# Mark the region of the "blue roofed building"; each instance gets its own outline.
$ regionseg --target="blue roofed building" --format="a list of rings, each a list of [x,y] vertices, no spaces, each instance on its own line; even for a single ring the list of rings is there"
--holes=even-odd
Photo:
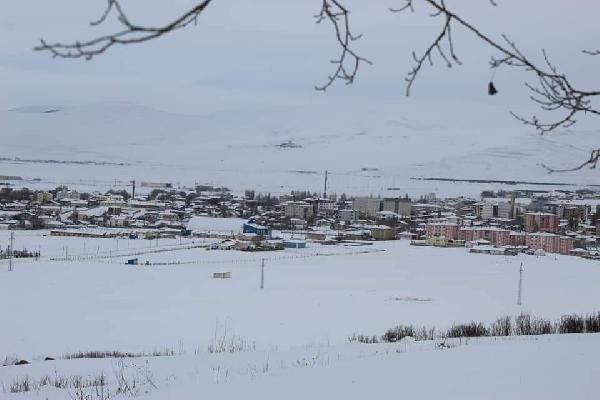
[[[250,233],[262,236],[269,236],[269,228],[265,226],[253,223],[245,223],[243,226],[243,233]]]

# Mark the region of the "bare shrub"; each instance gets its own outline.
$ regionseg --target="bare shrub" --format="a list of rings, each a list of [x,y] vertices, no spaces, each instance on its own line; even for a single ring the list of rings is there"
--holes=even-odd
[[[356,333],[349,337],[349,342],[354,343],[375,344],[380,342],[379,338],[375,335],[371,336],[359,334],[357,334]]]
[[[36,381],[32,380],[27,376],[22,378],[18,378],[10,385],[9,390],[12,393],[18,393],[23,392],[36,391],[45,386],[49,386],[59,389],[73,389],[81,391],[80,389],[102,387],[106,386],[108,383],[105,375],[101,373],[101,374],[97,376],[85,377],[77,375],[68,377],[55,374],[55,376],[45,375]]]
[[[591,333],[599,333],[600,331],[600,311],[599,313],[587,315],[585,318],[585,331]]]
[[[417,340],[430,340],[438,338],[460,338],[494,336],[519,336],[573,333],[600,332],[600,312],[583,316],[575,314],[563,315],[559,321],[555,322],[542,318],[523,313],[513,319],[508,316],[500,318],[490,325],[486,325],[480,322],[473,322],[454,325],[444,333],[441,333],[434,328],[416,328],[411,325],[400,325],[385,332],[380,341],[394,342],[409,336]],[[374,343],[367,337],[353,335],[349,340],[365,343]]]
[[[149,354],[153,357],[173,356],[175,356],[175,350],[171,347],[165,347],[162,349],[155,349]],[[180,353],[184,351],[180,350]]]
[[[124,359],[120,359],[115,373],[115,380],[111,387],[106,376],[102,372],[98,375],[85,377],[78,375],[68,377],[56,374],[53,377],[48,375],[44,376],[37,381],[32,380],[28,377],[17,378],[7,390],[12,393],[16,393],[36,391],[46,386],[67,390],[70,398],[77,400],[109,400],[113,398],[130,397],[136,397],[143,393],[148,393],[151,388],[158,388],[154,383],[154,378],[150,373],[148,367],[148,362],[146,361],[145,368],[134,365],[126,365]]]
[[[556,331],[554,324],[550,321],[542,318],[533,317],[529,314],[521,314],[515,318],[515,327],[514,334],[518,336],[525,335],[542,335],[555,333]]]
[[[28,392],[32,390],[33,385],[28,376],[26,376],[22,378],[16,378],[11,384],[9,388],[9,392],[11,393],[15,393]]]
[[[531,324],[533,335],[544,335],[556,333],[556,329],[554,325],[551,321],[541,318],[535,317],[531,319]]]
[[[415,327],[411,325],[399,325],[394,328],[390,329],[382,336],[381,340],[385,342],[393,342],[401,340],[406,337],[412,337],[417,341],[428,340],[432,340],[437,337],[436,328],[419,327]]]
[[[490,330],[490,336],[512,336],[513,332],[512,320],[510,316],[506,316],[498,319],[491,325]]]
[[[585,322],[584,317],[574,314],[569,315],[563,315],[558,325],[558,333],[564,334],[567,333],[581,333],[585,332]]]
[[[256,346],[255,342],[235,335],[231,335],[225,327],[222,333],[220,333],[217,325],[213,338],[213,342],[209,344],[207,349],[209,353],[213,354],[216,353],[232,353],[255,350]]]
[[[224,352],[232,353],[255,350],[256,348],[255,342],[242,338],[238,336],[234,336],[229,338],[223,337],[220,338],[208,345],[208,352],[212,354],[215,353],[226,353]]]
[[[75,400],[109,400],[112,398],[110,390],[104,386],[95,386],[93,387],[81,387],[75,388],[74,393],[69,393],[70,397]]]
[[[531,316],[528,314],[524,314],[522,313],[515,318],[515,335],[533,335],[531,325]]]
[[[414,336],[413,336],[416,341],[428,340],[432,340],[436,338],[437,338],[438,335],[436,330],[437,329],[433,328],[422,327],[420,328],[415,329]]]
[[[450,338],[473,337],[478,337],[489,336],[489,329],[481,323],[472,321],[474,322],[463,324],[454,325],[447,331],[446,336]]]
[[[415,331],[413,326],[409,325],[399,325],[394,328],[390,329],[382,336],[382,340],[386,342],[395,342],[400,340],[406,337],[414,337]]]
[[[141,352],[124,352],[115,350],[113,351],[82,351],[63,355],[62,358],[67,360],[72,359],[88,359],[111,358],[133,358],[148,357],[171,356],[175,356],[175,352],[172,348],[166,347],[162,349],[156,349],[149,353]]]
[[[63,355],[62,359],[68,359],[66,360],[75,359],[88,359],[111,358],[128,358],[141,357],[144,355],[141,353],[133,353],[117,351],[82,351]]]

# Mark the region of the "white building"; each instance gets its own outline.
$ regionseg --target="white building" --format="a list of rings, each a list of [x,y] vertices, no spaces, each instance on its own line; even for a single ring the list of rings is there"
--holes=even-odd
[[[301,201],[290,201],[285,203],[284,204],[284,213],[286,217],[290,218],[307,220],[312,218],[314,214],[313,206],[311,204]]]
[[[495,218],[508,219],[512,217],[511,206],[510,202],[497,201],[495,202],[487,201],[477,203],[475,209],[477,217],[481,218],[483,220],[487,220]]]
[[[356,219],[356,211],[351,209],[340,209],[342,210],[338,210],[338,214],[339,218],[341,221],[350,222]]]
[[[381,211],[389,211],[397,214],[401,217],[410,217],[411,213],[411,203],[410,199],[406,198],[384,198],[382,202],[382,207]]]
[[[358,197],[353,200],[353,209],[357,212],[360,217],[375,218],[380,210],[381,211],[382,200],[380,198],[368,197]]]
[[[60,201],[64,199],[69,200],[79,200],[80,198],[80,194],[78,191],[74,190],[68,190],[67,188],[63,188],[57,192],[56,199]]]

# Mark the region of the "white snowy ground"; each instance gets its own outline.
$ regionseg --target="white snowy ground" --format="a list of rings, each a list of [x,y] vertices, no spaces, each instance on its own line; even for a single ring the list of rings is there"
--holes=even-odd
[[[247,222],[247,219],[235,218],[216,218],[204,216],[196,216],[191,218],[186,228],[192,231],[205,232],[232,233],[241,233],[243,224]]]
[[[48,259],[17,263],[13,272],[8,273],[6,262],[0,263],[0,301],[3,305],[0,333],[0,359],[11,355],[30,360],[88,350],[150,351],[169,347],[179,356],[148,359],[129,360],[142,368],[127,367],[131,374],[152,375],[157,388],[148,387],[150,399],[190,398],[197,393],[232,398],[244,394],[251,399],[264,392],[266,398],[314,398],[337,397],[362,398],[369,393],[410,393],[423,398],[526,398],[562,398],[573,389],[572,398],[593,398],[592,377],[598,375],[597,357],[600,350],[600,335],[585,335],[490,341],[484,340],[443,351],[435,349],[435,343],[417,344],[398,354],[395,345],[348,345],[348,337],[355,333],[378,335],[395,325],[408,323],[446,328],[456,322],[478,321],[489,322],[503,315],[515,315],[523,311],[554,319],[565,313],[598,312],[600,271],[599,263],[566,256],[534,256],[500,257],[469,254],[466,250],[411,247],[404,240],[361,247],[313,246],[307,249],[267,253],[248,253],[191,249],[140,255],[140,262],[182,264],[166,266],[125,266],[126,256],[111,259],[63,262]],[[118,360],[75,360],[47,362],[36,361],[30,366],[0,367],[0,381],[7,388],[17,375],[38,379],[45,374],[92,375],[103,371],[111,380]],[[62,242],[51,237],[17,232],[17,243],[39,247],[45,253],[61,254]],[[250,344],[253,350],[241,353],[209,355],[207,349],[216,337]],[[117,250],[115,239],[85,239],[87,249]],[[524,306],[516,306],[519,263],[524,263]],[[69,398],[67,392],[44,389],[31,398]],[[147,247],[146,240],[121,240],[118,249]],[[265,290],[259,290],[260,258],[266,258]],[[231,280],[212,279],[212,272],[231,271]],[[83,248],[83,239],[69,239],[70,248]],[[178,245],[178,241],[159,241],[158,248]],[[6,246],[8,232],[0,233],[0,246]],[[293,368],[296,364],[316,364],[314,368]]]
[[[600,335],[589,334],[495,339],[478,339],[452,343],[455,347],[440,350],[437,342],[416,342],[371,345],[357,344],[303,347],[284,351],[280,350],[258,351],[230,354],[203,354],[133,359],[126,359],[122,365],[114,359],[55,361],[40,362],[25,366],[0,367],[0,379],[6,385],[28,376],[34,386],[41,377],[67,377],[71,376],[96,377],[103,374],[113,386],[116,375],[122,372],[130,383],[137,378],[137,396],[154,400],[207,398],[230,399],[329,399],[333,398],[354,399],[400,397],[427,399],[597,399],[597,378],[600,370],[597,360],[600,355]],[[0,393],[8,399],[73,399],[76,391],[44,386],[27,393]],[[89,389],[85,389],[84,394],[95,393]],[[125,394],[115,398],[130,398]]]

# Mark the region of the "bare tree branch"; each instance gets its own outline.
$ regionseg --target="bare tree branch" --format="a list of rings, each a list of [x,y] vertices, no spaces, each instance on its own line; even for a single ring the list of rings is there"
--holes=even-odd
[[[542,134],[559,128],[573,125],[576,121],[574,117],[580,113],[588,113],[600,115],[600,111],[592,106],[591,99],[600,95],[600,90],[586,91],[575,88],[564,74],[560,73],[550,61],[548,55],[543,51],[545,66],[537,66],[517,48],[516,44],[505,35],[502,36],[504,43],[497,42],[483,33],[473,25],[446,7],[444,0],[421,0],[435,10],[432,16],[445,15],[445,20],[442,30],[420,58],[415,57],[416,65],[407,75],[407,96],[425,60],[431,60],[431,53],[436,49],[449,67],[450,61],[444,54],[443,48],[444,38],[447,42],[446,47],[450,55],[454,54],[453,42],[451,34],[451,27],[454,22],[502,54],[501,58],[493,58],[490,63],[492,68],[498,68],[502,66],[521,68],[534,74],[538,81],[536,85],[526,84],[527,88],[531,91],[531,100],[538,104],[543,111],[565,111],[564,116],[554,121],[543,122],[535,115],[530,118],[524,118],[511,111],[511,114],[520,121],[535,128]],[[405,0],[405,5],[392,11],[414,10],[414,4],[416,0]],[[585,53],[595,55],[594,51]],[[491,4],[495,6],[495,2],[491,0]]]
[[[600,50],[582,50],[582,53],[589,55],[594,56],[600,55]]]
[[[413,58],[416,64],[408,74],[406,81],[407,81],[406,94],[408,96],[415,81],[424,63],[428,61],[431,66],[433,65],[433,59],[432,54],[435,50],[445,62],[447,67],[451,68],[453,64],[462,65],[454,50],[454,46],[451,31],[451,24],[452,18],[438,10],[433,16],[445,15],[445,22],[440,32],[421,56],[419,58],[414,51],[413,54]],[[414,10],[413,4],[413,0],[408,0],[404,6],[398,9],[392,9],[393,12],[400,12],[407,9]],[[443,47],[444,39],[447,39],[447,46],[450,57],[445,54]],[[445,8],[443,1],[442,0],[441,6]]]
[[[33,48],[35,51],[49,51],[54,57],[65,58],[83,58],[89,60],[96,56],[105,52],[114,45],[125,45],[145,42],[155,39],[173,31],[186,27],[192,23],[196,23],[199,16],[206,8],[210,4],[212,0],[203,0],[195,6],[179,17],[163,26],[157,27],[151,27],[134,24],[129,19],[123,10],[119,0],[107,0],[107,5],[100,18],[90,23],[91,26],[102,25],[112,13],[116,14],[117,21],[123,26],[123,30],[110,34],[105,35],[83,42],[77,41],[73,43],[58,43],[50,44],[43,39],[40,39],[40,45]]]
[[[328,20],[334,28],[337,42],[341,49],[340,57],[330,61],[336,66],[333,74],[329,75],[327,81],[323,84],[314,88],[321,91],[326,91],[337,80],[343,81],[347,84],[352,84],[357,76],[358,70],[361,63],[372,65],[372,62],[356,53],[351,46],[352,42],[360,39],[363,35],[354,35],[351,30],[349,18],[349,12],[338,0],[323,0],[320,12],[315,16],[317,24]]]
[[[444,45],[456,64],[461,64],[455,57],[453,40],[451,34],[452,25],[457,24],[500,53],[502,57],[492,58],[490,64],[493,69],[504,66],[509,67],[519,68],[534,74],[537,80],[537,84],[526,83],[526,88],[531,92],[530,99],[544,111],[554,114],[563,112],[562,117],[549,121],[542,121],[536,114],[527,119],[511,111],[511,115],[522,123],[533,127],[542,134],[561,128],[569,127],[576,123],[575,117],[580,114],[589,114],[600,115],[600,110],[592,105],[592,100],[600,95],[600,90],[582,90],[575,87],[564,73],[559,72],[557,68],[550,60],[546,51],[542,50],[544,66],[537,65],[522,53],[514,42],[509,39],[506,35],[502,35],[503,42],[495,41],[473,25],[446,7],[444,0],[420,0],[433,8],[434,12],[431,16],[435,17],[441,15],[445,16],[443,28],[419,59],[413,54],[416,64],[407,76],[407,95],[408,95],[426,59],[432,64],[432,54],[436,49],[449,68],[453,64],[443,51]],[[564,172],[580,170],[585,167],[595,168],[600,156],[600,150],[593,150],[589,160],[573,168],[565,169],[555,169],[543,164],[541,165],[550,172]],[[404,6],[390,11],[399,12],[409,10],[414,11],[414,5],[417,0],[404,0]],[[600,55],[600,50],[584,50],[583,53],[594,56]],[[498,4],[493,0],[489,0],[494,7]],[[489,94],[495,94],[495,89]]]
[[[583,168],[587,167],[590,169],[595,169],[600,159],[600,149],[595,149],[591,151],[590,158],[584,162],[579,165],[572,168],[562,169],[556,169],[548,166],[544,164],[540,164],[540,166],[547,170],[549,174],[557,172],[559,173],[564,172],[571,172],[583,169]]]

